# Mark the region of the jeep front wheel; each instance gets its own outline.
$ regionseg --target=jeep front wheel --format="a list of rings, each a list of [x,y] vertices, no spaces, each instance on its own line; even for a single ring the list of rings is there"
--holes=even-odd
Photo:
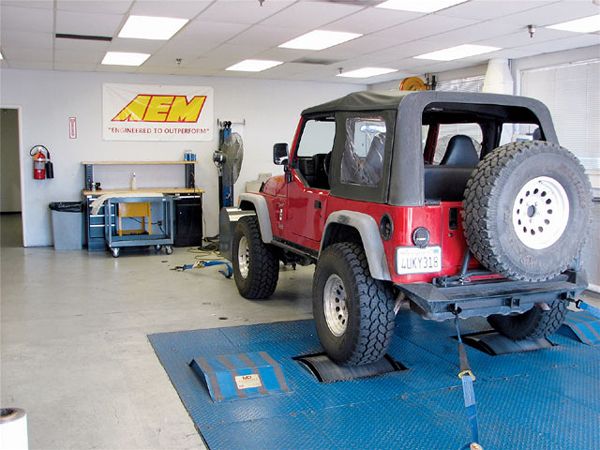
[[[272,295],[276,287],[279,273],[279,260],[273,248],[262,241],[258,222],[256,216],[246,216],[239,220],[235,229],[232,245],[232,256],[235,282],[240,294],[247,299],[265,299]]]
[[[548,309],[543,309],[538,305],[521,314],[504,316],[502,315],[493,315],[488,317],[488,321],[493,328],[510,339],[517,340],[546,338],[555,333],[563,323],[568,312],[566,301],[560,300],[555,300],[548,305]]]
[[[386,354],[394,332],[394,295],[390,285],[382,281],[373,279],[370,274],[366,257],[361,246],[353,243],[338,243],[326,248],[322,253],[317,264],[313,282],[313,312],[320,341],[329,357],[338,364],[358,365],[376,362]]]

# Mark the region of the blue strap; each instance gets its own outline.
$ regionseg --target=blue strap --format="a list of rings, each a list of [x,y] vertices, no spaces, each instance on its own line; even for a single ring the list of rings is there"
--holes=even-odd
[[[461,378],[463,390],[464,402],[467,416],[471,430],[472,438],[472,442],[478,443],[479,441],[478,425],[476,400],[473,385],[473,378],[469,375],[465,375]]]
[[[596,317],[600,319],[600,308],[598,308],[587,303],[581,300],[576,301],[576,306],[580,309],[588,311],[591,314]]]

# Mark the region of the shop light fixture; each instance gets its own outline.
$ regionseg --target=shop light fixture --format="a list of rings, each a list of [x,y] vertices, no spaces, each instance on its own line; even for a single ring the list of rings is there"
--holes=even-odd
[[[278,46],[282,48],[308,50],[321,50],[335,46],[362,36],[362,34],[334,31],[318,30],[314,30],[291,40]]]
[[[380,8],[415,12],[430,13],[466,2],[468,0],[389,0],[375,6]]]
[[[450,61],[500,50],[501,48],[489,46],[466,44],[457,46],[432,52],[413,57],[416,59],[422,59],[442,61]]]
[[[188,21],[188,19],[176,18],[130,15],[118,35],[119,38],[133,38],[155,40],[168,40],[184,26]]]
[[[367,78],[376,76],[390,73],[397,72],[397,69],[385,68],[367,67],[362,68],[346,72],[342,72],[336,76],[342,77],[355,78]]]
[[[284,63],[280,61],[264,60],[247,59],[233,65],[224,70],[231,71],[259,72],[260,72],[282,64]]]
[[[582,33],[592,33],[600,31],[600,15],[595,15],[578,19],[547,26],[547,28],[565,31],[568,31]]]
[[[139,66],[145,62],[150,55],[145,53],[122,52],[108,51],[103,59],[101,64],[106,65],[136,66]]]

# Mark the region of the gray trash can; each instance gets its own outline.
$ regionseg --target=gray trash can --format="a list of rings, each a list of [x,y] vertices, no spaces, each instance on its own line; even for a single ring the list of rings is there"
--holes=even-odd
[[[49,204],[52,217],[52,224],[54,247],[57,250],[73,250],[82,249],[83,225],[83,204],[80,202],[54,202]]]

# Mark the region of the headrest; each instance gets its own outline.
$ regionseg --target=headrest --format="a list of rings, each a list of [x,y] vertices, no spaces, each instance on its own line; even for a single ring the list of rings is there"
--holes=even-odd
[[[479,161],[479,157],[471,138],[465,135],[455,135],[450,140],[447,147],[446,152],[440,164],[441,165],[461,167],[476,167]]]

